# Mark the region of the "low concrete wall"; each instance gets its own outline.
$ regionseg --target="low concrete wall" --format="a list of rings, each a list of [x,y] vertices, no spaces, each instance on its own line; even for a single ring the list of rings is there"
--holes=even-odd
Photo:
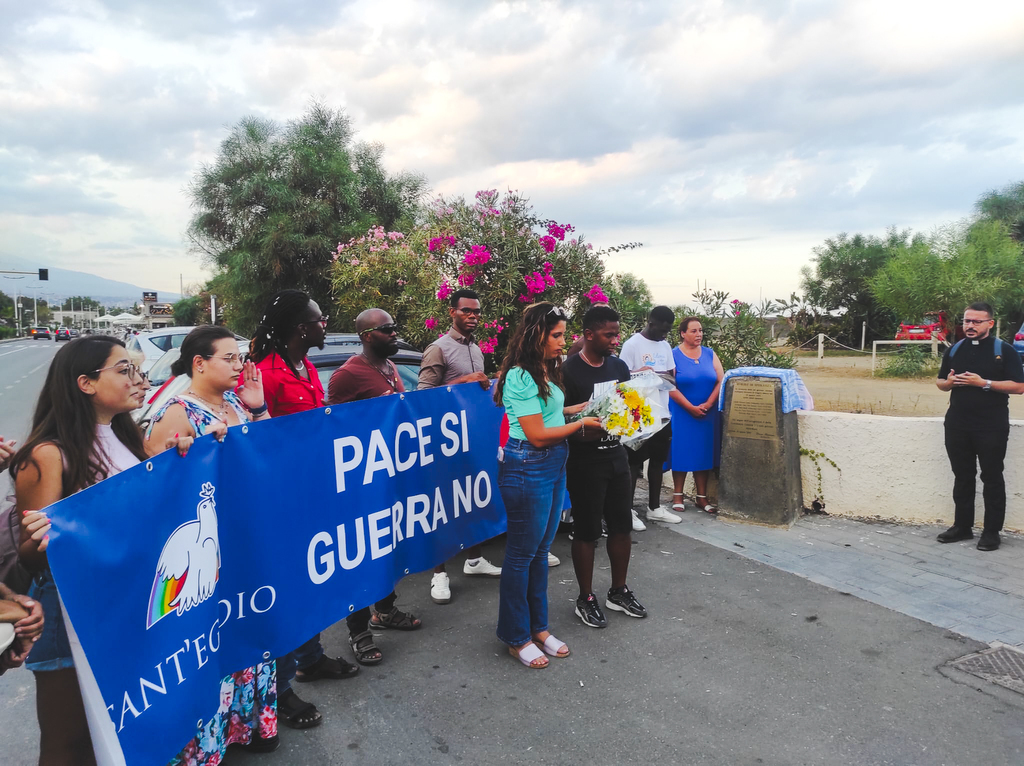
[[[952,488],[953,479],[944,448],[943,418],[906,418],[829,412],[801,411],[798,416],[801,447],[823,453],[839,466],[839,472],[819,458],[822,475],[822,493],[827,513],[834,515],[923,523],[951,524],[953,519]],[[1006,530],[1024,531],[1024,469],[1024,422],[1012,421],[1004,473],[1007,489]],[[800,459],[804,502],[808,506],[819,493],[813,462],[805,456]],[[978,478],[975,522],[980,525],[983,518],[982,483]]]

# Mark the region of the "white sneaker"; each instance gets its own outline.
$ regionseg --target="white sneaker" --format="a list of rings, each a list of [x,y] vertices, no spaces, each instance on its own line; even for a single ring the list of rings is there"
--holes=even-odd
[[[448,576],[444,571],[433,575],[431,581],[430,597],[436,604],[446,604],[451,602],[450,581]]]
[[[636,532],[642,531],[646,531],[646,526],[640,518],[635,510],[631,509],[632,519],[632,530]]]
[[[549,568],[558,566],[561,563],[559,558],[552,553],[550,551],[548,554],[548,564]]]
[[[495,566],[482,557],[474,564],[471,564],[469,559],[466,560],[463,570],[465,575],[477,575],[497,577],[501,576],[501,568]]]
[[[681,523],[681,517],[665,508],[663,505],[655,509],[648,509],[647,516],[648,521],[660,521],[672,524]]]

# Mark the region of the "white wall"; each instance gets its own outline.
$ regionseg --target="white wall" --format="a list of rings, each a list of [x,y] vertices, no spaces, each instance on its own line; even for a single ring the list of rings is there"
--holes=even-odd
[[[801,447],[824,453],[837,463],[841,473],[820,459],[823,496],[827,514],[923,523],[953,524],[952,486],[953,479],[944,447],[943,418],[906,418],[829,412],[801,411],[798,416]],[[1006,530],[1024,531],[1024,449],[1024,421],[1012,421],[1004,473],[1007,491]],[[814,466],[808,457],[801,457],[804,504],[809,506],[818,493]],[[983,518],[982,484],[979,477],[977,483],[976,524],[980,526]]]

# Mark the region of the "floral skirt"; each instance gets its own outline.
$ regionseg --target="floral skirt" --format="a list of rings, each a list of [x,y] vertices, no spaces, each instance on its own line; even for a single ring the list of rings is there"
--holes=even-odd
[[[248,744],[256,732],[262,739],[269,739],[277,734],[276,663],[268,661],[232,674],[221,681],[220,705],[216,714],[202,726],[194,739],[185,746],[181,753],[169,762],[169,766],[215,766],[221,762],[228,746],[232,744]]]

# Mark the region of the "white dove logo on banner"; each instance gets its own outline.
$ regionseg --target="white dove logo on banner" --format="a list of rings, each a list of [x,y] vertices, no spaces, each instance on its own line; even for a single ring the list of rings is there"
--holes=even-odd
[[[201,499],[197,506],[197,518],[182,524],[170,535],[160,554],[151,593],[147,618],[147,629],[174,610],[180,615],[212,596],[219,578],[220,558],[217,515],[214,497],[215,487],[207,481],[200,490]]]

